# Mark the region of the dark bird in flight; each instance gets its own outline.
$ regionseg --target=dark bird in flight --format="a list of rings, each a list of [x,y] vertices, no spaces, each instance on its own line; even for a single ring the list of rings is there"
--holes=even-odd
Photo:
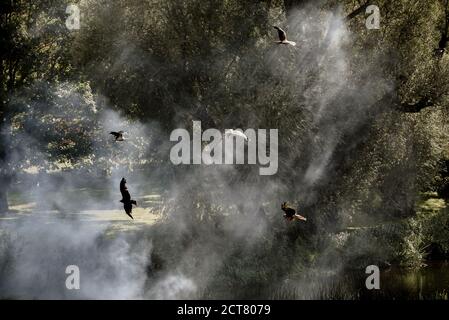
[[[127,215],[133,219],[132,214],[131,216],[132,210],[132,206],[133,204],[137,206],[137,202],[134,200],[132,200],[129,192],[126,186],[126,179],[124,178],[123,177],[120,183],[120,191],[122,195],[122,200],[120,200],[124,205],[124,209]]]
[[[308,220],[304,217],[296,213],[296,210],[290,207],[288,207],[286,202],[285,202],[281,204],[281,209],[285,212],[284,217],[286,219],[289,221],[297,220],[301,220],[305,221]]]
[[[112,131],[109,133],[115,137],[115,141],[124,141],[123,135],[124,133],[125,132],[121,131],[116,132]]]
[[[289,45],[296,46],[296,42],[291,41],[287,40],[287,36],[285,31],[282,29],[276,26],[274,26],[275,30],[276,28],[278,32],[279,41],[276,41],[276,43],[280,44],[284,44]]]

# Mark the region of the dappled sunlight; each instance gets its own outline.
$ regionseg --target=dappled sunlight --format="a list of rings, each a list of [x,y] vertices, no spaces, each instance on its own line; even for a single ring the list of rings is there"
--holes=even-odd
[[[94,210],[83,210],[79,212],[60,212],[56,210],[40,211],[36,210],[36,203],[27,203],[25,204],[10,206],[10,212],[0,216],[0,221],[12,221],[24,219],[37,220],[47,223],[51,223],[55,220],[67,219],[69,222],[72,218],[85,223],[100,223],[108,225],[108,232],[115,232],[136,230],[150,226],[161,220],[161,215],[154,210],[148,207],[134,207],[133,212],[134,221],[125,215],[122,209],[112,210],[92,209]],[[159,195],[150,195],[141,198],[151,199],[142,203],[148,203],[157,202]],[[119,209],[120,204],[116,205]]]
[[[352,299],[391,297],[397,292],[408,292],[414,297],[449,296],[440,285],[449,286],[448,278],[441,275],[448,269],[432,262],[449,259],[449,47],[449,1],[380,0],[370,6],[374,13],[365,12],[370,1],[348,0],[293,0],[267,1],[215,0],[75,1],[69,20],[66,0],[36,1],[9,1],[0,13],[1,47],[14,53],[0,55],[0,298],[77,299],[293,298]],[[396,283],[383,293],[373,293],[363,282],[367,265],[381,268],[381,276]],[[78,291],[66,290],[64,270],[69,264],[79,267],[85,280]],[[441,276],[442,283],[436,283],[434,275]]]

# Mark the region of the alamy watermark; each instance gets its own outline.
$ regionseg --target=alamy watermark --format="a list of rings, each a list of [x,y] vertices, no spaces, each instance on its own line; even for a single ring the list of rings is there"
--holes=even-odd
[[[366,9],[365,13],[370,15],[366,18],[365,23],[366,28],[371,30],[374,29],[380,29],[380,10],[378,6],[376,5],[369,5]]]
[[[66,267],[65,273],[68,274],[68,275],[65,282],[66,288],[69,290],[79,290],[80,288],[80,271],[78,266],[74,265],[70,265]]]
[[[369,290],[376,289],[380,289],[380,271],[378,266],[374,265],[370,265],[366,267],[365,272],[366,274],[370,274],[366,279],[365,284],[367,289]]]
[[[65,24],[66,26],[69,30],[79,30],[80,28],[80,10],[78,6],[74,4],[71,4],[66,7],[66,14],[70,15],[66,18]]]
[[[170,141],[178,141],[171,149],[170,154],[170,161],[176,165],[182,164],[186,165],[193,164],[219,165],[224,164],[249,164],[254,165],[259,164],[259,175],[273,175],[277,173],[278,167],[278,129],[252,129],[240,130],[226,129],[224,133],[217,129],[211,128],[202,132],[201,125],[201,121],[193,121],[193,125],[192,140],[189,132],[185,129],[177,129],[173,130],[170,136]],[[203,142],[207,143],[203,148]],[[266,141],[269,135],[269,142]],[[245,156],[245,148],[247,152]]]

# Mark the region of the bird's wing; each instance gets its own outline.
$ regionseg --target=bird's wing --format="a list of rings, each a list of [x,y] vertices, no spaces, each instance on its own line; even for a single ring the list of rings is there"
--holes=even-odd
[[[130,194],[126,186],[126,182],[123,181],[123,179],[120,183],[120,190],[123,200],[126,201],[128,200],[128,202],[131,198]]]
[[[126,214],[133,219],[132,214],[131,216],[132,210],[132,205],[127,206],[127,205],[124,206],[125,212]]]
[[[227,131],[226,134],[231,135],[238,136],[244,138],[246,140],[248,140],[247,136],[242,132],[237,130],[233,130],[231,131]]]
[[[247,137],[243,132],[239,131],[235,131],[235,135],[239,136],[245,139],[245,140],[249,139]]]
[[[280,28],[278,28],[278,34],[280,41],[285,41],[286,39],[286,35],[285,31]]]
[[[296,211],[294,209],[290,208],[286,208],[285,213],[286,211],[287,216],[292,217],[296,214]]]
[[[233,132],[232,131],[231,135],[241,137],[241,134],[237,131]]]
[[[307,217],[306,219],[304,216],[297,214],[295,214],[295,217],[299,220],[307,221]]]
[[[288,44],[294,46],[296,46],[296,42],[291,41],[287,40],[284,40],[286,41],[283,41],[283,43]]]

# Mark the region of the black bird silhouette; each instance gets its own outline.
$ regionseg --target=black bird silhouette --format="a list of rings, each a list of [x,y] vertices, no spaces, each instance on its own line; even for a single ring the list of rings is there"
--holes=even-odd
[[[296,213],[296,210],[292,208],[287,206],[287,202],[283,202],[281,206],[281,209],[285,212],[284,217],[285,218],[289,221],[297,220],[301,220],[305,221],[308,220],[304,217]]]
[[[120,191],[122,195],[122,200],[120,200],[124,205],[124,209],[127,215],[133,219],[133,216],[131,215],[132,211],[132,206],[133,204],[137,206],[137,202],[134,200],[132,200],[129,192],[126,186],[126,179],[124,178],[123,177],[120,183]]]
[[[287,40],[287,36],[285,31],[282,29],[276,26],[274,26],[275,30],[276,28],[278,32],[279,41],[276,42],[279,44],[284,44],[289,45],[296,46],[296,42],[291,41]]]
[[[115,141],[124,141],[123,134],[125,132],[121,131],[116,132],[112,131],[109,133],[115,137]]]

